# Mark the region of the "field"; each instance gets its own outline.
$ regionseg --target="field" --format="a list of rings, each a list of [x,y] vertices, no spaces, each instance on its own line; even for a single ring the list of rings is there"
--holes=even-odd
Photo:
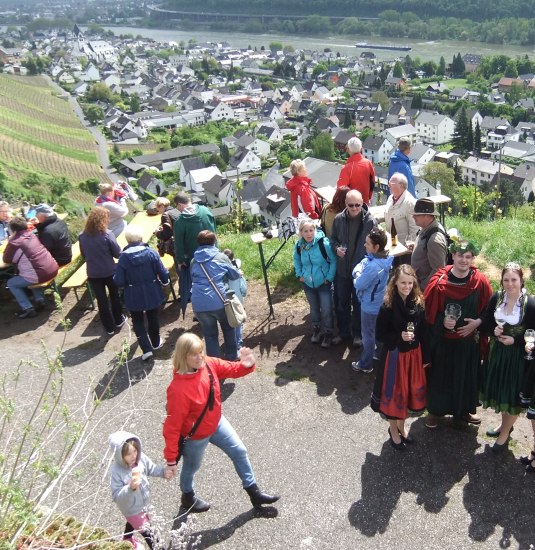
[[[42,77],[20,77],[8,75],[0,75],[0,165],[11,180],[19,181],[30,172],[46,173],[52,176],[65,177],[74,183],[93,177],[104,178],[104,174],[98,162],[96,145],[92,136],[82,125],[67,102],[57,97]]]

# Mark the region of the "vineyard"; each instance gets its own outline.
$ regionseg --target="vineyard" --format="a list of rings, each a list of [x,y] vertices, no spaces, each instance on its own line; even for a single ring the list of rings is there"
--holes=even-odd
[[[9,178],[16,181],[20,180],[32,172],[44,173],[51,176],[64,177],[73,183],[92,178],[107,179],[98,162],[96,145],[91,134],[86,130],[71,109],[67,102],[55,96],[53,91],[41,77],[19,77],[8,75],[0,75],[0,166]]]

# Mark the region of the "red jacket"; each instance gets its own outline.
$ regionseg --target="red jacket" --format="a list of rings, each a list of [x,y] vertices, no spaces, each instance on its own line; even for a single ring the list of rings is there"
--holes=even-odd
[[[178,443],[181,436],[187,436],[200,416],[208,400],[210,384],[208,369],[204,367],[193,373],[183,374],[175,373],[172,381],[167,389],[167,416],[163,425],[163,434],[165,441],[164,457],[170,463],[175,463],[178,453]],[[219,378],[237,378],[242,377],[254,371],[256,367],[248,368],[244,367],[241,362],[233,362],[211,357],[205,357],[206,366],[209,366],[214,376],[214,406],[212,410],[208,409],[201,423],[192,438],[193,440],[203,439],[214,434],[216,430],[221,417],[221,399]]]
[[[31,283],[41,283],[49,280],[56,276],[58,271],[58,265],[56,261],[32,231],[28,230],[24,231],[19,231],[9,240],[3,255],[4,262],[16,264],[19,275],[27,281]]]
[[[302,211],[308,215],[312,219],[319,219],[321,212],[321,208],[318,197],[314,190],[310,186],[311,182],[310,178],[303,176],[296,175],[289,180],[286,184],[286,188],[290,191],[291,201],[292,216],[297,217],[299,213],[299,197],[300,199]]]
[[[358,190],[361,194],[365,203],[369,206],[371,201],[375,184],[375,172],[372,162],[364,157],[361,153],[356,153],[348,158],[345,165],[342,169],[337,183],[337,187],[348,186],[353,190]]]

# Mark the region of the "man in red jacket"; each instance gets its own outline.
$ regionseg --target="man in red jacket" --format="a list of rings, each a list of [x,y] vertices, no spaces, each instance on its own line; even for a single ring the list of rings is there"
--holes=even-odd
[[[361,193],[364,203],[369,206],[371,202],[375,183],[375,172],[372,162],[364,157],[361,152],[362,150],[362,141],[356,137],[352,137],[347,144],[347,151],[350,155],[341,171],[336,187],[347,186],[353,190],[357,190]]]
[[[58,271],[58,264],[32,231],[29,231],[27,221],[21,217],[14,217],[9,224],[12,235],[9,240],[3,255],[3,262],[17,265],[18,275],[10,278],[7,283],[7,287],[15,298],[22,310],[16,317],[20,318],[35,317],[37,312],[45,307],[45,300],[43,290],[38,288],[32,288],[35,306],[32,306],[25,289],[30,285],[47,281],[55,277]]]

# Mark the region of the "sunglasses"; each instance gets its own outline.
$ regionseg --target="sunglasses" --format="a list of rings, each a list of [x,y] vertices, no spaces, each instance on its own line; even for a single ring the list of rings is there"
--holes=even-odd
[[[363,203],[357,203],[349,204],[351,203],[346,203],[346,207],[351,208],[358,208],[362,207]]]

